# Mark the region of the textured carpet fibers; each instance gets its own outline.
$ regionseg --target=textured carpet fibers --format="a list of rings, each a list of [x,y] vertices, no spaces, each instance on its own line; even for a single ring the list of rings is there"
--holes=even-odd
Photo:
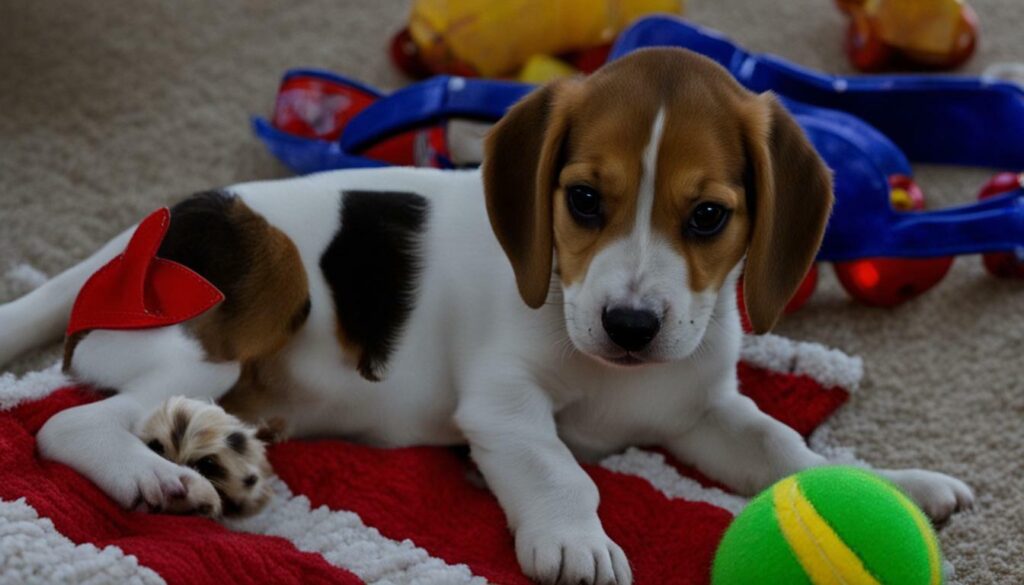
[[[269,112],[280,73],[291,65],[323,66],[389,89],[404,83],[386,62],[386,39],[405,18],[406,0],[275,2],[268,0],[96,1],[8,0],[0,3],[0,273],[23,262],[53,275],[158,205],[202,188],[285,174],[248,132],[247,115]],[[893,312],[854,305],[839,288],[829,269],[809,306],[782,324],[781,332],[794,338],[819,340],[865,358],[865,387],[832,422],[832,439],[858,448],[858,455],[876,465],[933,467],[962,477],[978,491],[978,511],[955,518],[939,535],[962,583],[1017,585],[1024,580],[1024,393],[1024,283],[994,281],[983,272],[978,258],[963,258],[936,290]],[[810,67],[836,72],[850,71],[840,48],[845,22],[829,0],[758,2],[739,0],[690,0],[687,14],[698,22],[717,28],[754,50],[775,52]],[[1022,59],[1020,0],[972,0],[983,26],[980,50],[965,70],[978,73],[988,63]],[[919,168],[917,176],[934,206],[972,200],[989,171]],[[24,292],[39,274],[23,266],[13,279],[0,279],[0,302]],[[14,369],[23,371],[51,363],[56,353],[52,350],[20,361]]]

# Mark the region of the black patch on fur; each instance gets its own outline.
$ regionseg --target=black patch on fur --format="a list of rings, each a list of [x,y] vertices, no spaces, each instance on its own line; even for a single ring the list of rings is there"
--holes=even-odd
[[[332,291],[337,317],[346,340],[359,346],[362,351],[358,364],[359,373],[368,380],[378,381],[383,373],[394,344],[414,305],[414,292],[419,282],[420,262],[416,247],[425,224],[429,206],[428,201],[419,194],[403,192],[346,191],[342,195],[341,228],[320,259],[320,267]]]
[[[217,493],[221,501],[222,507],[222,514],[225,516],[236,516],[242,514],[244,510],[243,506],[226,495],[219,487],[215,487]]]
[[[209,480],[214,481],[224,479],[228,474],[215,455],[208,455],[193,462],[189,465],[198,473]]]
[[[236,218],[232,217],[236,199],[234,195],[220,191],[206,191],[194,195],[172,207],[170,225],[157,253],[158,257],[177,262],[196,272],[220,290],[226,296],[221,309],[229,313],[237,296],[234,292],[242,278],[249,270],[253,260]]]
[[[160,441],[156,439],[151,439],[146,445],[155,453],[162,456],[165,452],[164,446]]]
[[[245,454],[248,447],[247,438],[243,432],[235,431],[226,436],[226,442],[229,448],[241,455]]]
[[[183,410],[177,410],[174,415],[173,420],[171,434],[171,441],[175,451],[180,450],[181,442],[188,428],[190,420],[187,412]]]

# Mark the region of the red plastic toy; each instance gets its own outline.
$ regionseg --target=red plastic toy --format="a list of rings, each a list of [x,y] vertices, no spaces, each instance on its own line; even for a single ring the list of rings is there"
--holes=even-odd
[[[936,285],[947,274],[953,263],[954,256],[920,259],[892,258],[871,258],[833,264],[836,275],[844,288],[851,296],[868,305],[884,307],[896,306],[920,295]],[[926,207],[923,193],[913,180],[903,175],[890,176],[891,201],[894,208],[901,211],[921,210]]]

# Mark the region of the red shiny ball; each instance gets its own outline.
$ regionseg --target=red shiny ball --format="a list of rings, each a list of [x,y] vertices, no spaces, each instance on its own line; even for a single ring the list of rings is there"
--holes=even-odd
[[[920,295],[936,285],[948,272],[954,261],[954,256],[922,259],[898,258],[871,258],[835,263],[833,267],[842,286],[852,297],[865,304],[882,307],[894,307]],[[891,199],[892,207],[900,212],[925,209],[924,193],[911,178],[903,175],[894,175],[890,177]]]
[[[994,252],[983,255],[983,263],[987,271],[994,276],[1001,278],[1024,279],[1024,259],[1013,252]],[[978,194],[978,199],[981,200],[1022,188],[1024,188],[1024,173],[1003,172],[996,175],[985,184]]]
[[[840,282],[850,295],[862,303],[873,306],[886,307],[897,306],[922,294],[937,284],[947,274],[953,263],[954,257],[940,257],[924,259],[877,258],[835,263],[834,269]]]

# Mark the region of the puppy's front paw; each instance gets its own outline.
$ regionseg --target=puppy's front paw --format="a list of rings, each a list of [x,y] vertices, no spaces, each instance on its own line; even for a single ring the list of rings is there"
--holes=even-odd
[[[631,585],[632,575],[629,564],[621,548],[606,535],[596,518],[594,524],[577,528],[561,526],[557,527],[522,528],[516,532],[516,550],[521,569],[531,578],[543,584]]]
[[[947,521],[954,513],[971,508],[974,502],[974,493],[964,482],[941,473],[917,469],[883,471],[883,475],[903,488],[931,519],[936,524],[941,524]]]

